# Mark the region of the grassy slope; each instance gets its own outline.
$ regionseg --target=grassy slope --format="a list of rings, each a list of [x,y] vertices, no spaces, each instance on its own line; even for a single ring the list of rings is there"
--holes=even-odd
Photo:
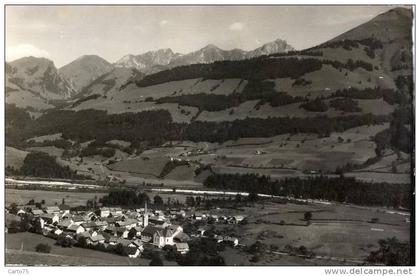
[[[18,170],[19,169],[20,169],[23,164],[23,162],[25,158],[28,153],[27,151],[18,150],[18,149],[11,147],[7,147],[6,145],[5,156],[5,165],[6,167],[9,166],[13,167]]]

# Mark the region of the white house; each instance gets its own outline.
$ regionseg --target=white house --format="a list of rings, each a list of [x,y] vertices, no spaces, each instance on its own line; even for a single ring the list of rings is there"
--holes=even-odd
[[[100,234],[95,234],[97,235],[92,235],[87,239],[87,243],[90,244],[97,245],[95,244],[103,243],[105,242],[105,238]]]
[[[85,232],[85,230],[83,226],[73,223],[72,225],[71,223],[71,225],[67,227],[67,231],[70,232],[78,234]]]
[[[103,217],[108,217],[110,214],[110,209],[105,207],[101,208],[100,209],[100,217],[105,218]]]
[[[126,219],[123,221],[117,221],[115,224],[116,226],[121,227],[125,227],[126,229],[130,229],[137,226],[138,222],[136,219]]]
[[[181,253],[182,254],[186,254],[189,250],[189,248],[188,243],[176,243],[175,245],[177,252]]]
[[[145,227],[141,233],[141,241],[144,242],[149,242],[153,243],[154,236],[156,232],[157,232],[162,229],[149,225],[146,227]]]
[[[22,215],[26,214],[25,210],[21,209],[20,208],[17,212],[17,215]]]
[[[108,222],[106,221],[96,221],[95,224],[97,229],[101,230],[105,230],[108,225]]]
[[[58,221],[57,227],[61,228],[59,229],[64,229],[68,228],[72,223],[73,225],[73,221],[70,219],[66,219],[64,220],[63,220],[59,222]]]
[[[83,222],[84,224],[84,219],[83,217],[78,215],[75,215],[71,217],[71,221],[72,220],[74,224],[81,225]]]
[[[42,215],[43,213],[44,215],[44,211],[39,209],[32,209],[31,213],[36,217],[38,217]]]
[[[151,242],[156,246],[160,248],[164,247],[166,245],[174,245],[174,237],[176,236],[183,231],[182,227],[180,226],[175,225],[171,225],[163,229],[149,226],[144,229],[142,233],[142,241],[147,242]]]
[[[45,208],[45,212],[48,214],[59,214],[60,212],[60,210],[58,206],[48,206]]]
[[[45,224],[51,224],[58,223],[59,221],[59,216],[56,214],[43,214],[40,216],[41,228],[43,228]]]

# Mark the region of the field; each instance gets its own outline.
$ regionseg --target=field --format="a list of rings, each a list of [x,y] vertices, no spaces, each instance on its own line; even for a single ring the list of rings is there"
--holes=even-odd
[[[319,204],[312,204],[298,205],[290,203],[285,204],[267,203],[249,207],[245,207],[240,210],[217,210],[226,215],[228,211],[234,215],[247,215],[249,223],[245,225],[218,225],[217,228],[227,233],[233,233],[239,240],[241,244],[249,245],[257,241],[274,246],[282,250],[287,244],[295,247],[304,246],[321,258],[331,258],[335,260],[346,260],[344,264],[352,264],[363,261],[370,251],[377,250],[377,240],[395,236],[402,241],[409,242],[410,224],[406,222],[406,216],[387,213],[386,209],[366,208],[336,204],[327,205]],[[307,211],[312,212],[312,219],[309,225],[303,219],[303,214]],[[242,252],[245,258],[249,259],[251,255]],[[283,258],[272,263],[282,264]],[[378,219],[376,223],[369,222],[374,218]],[[242,263],[247,264],[248,262],[242,259]],[[269,254],[263,259],[271,258]],[[318,260],[322,265],[324,260]]]
[[[138,158],[132,159],[128,159],[108,166],[110,169],[114,170],[134,173],[142,175],[149,176],[152,178],[160,177],[159,176],[166,163],[170,161],[168,157],[157,157],[155,156],[151,157],[147,156],[143,156]]]
[[[46,100],[33,94],[33,93],[26,91],[15,91],[12,93],[8,93],[6,96],[6,100],[8,104],[14,104],[18,107],[23,108],[31,107],[35,109],[36,110],[43,110],[50,109],[54,107],[53,105],[48,104]]]
[[[403,173],[397,173],[365,172],[352,172],[350,173],[346,173],[345,176],[354,177],[360,180],[366,181],[369,182],[380,182],[399,183],[404,184],[411,183],[411,174]]]
[[[46,153],[51,156],[57,157],[61,157],[64,151],[64,149],[58,148],[54,146],[48,146],[44,147],[32,147],[26,148],[27,151],[31,151],[42,152]]]
[[[131,145],[131,142],[129,142],[121,140],[111,140],[106,142],[108,144],[117,146],[122,147],[127,147]]]
[[[309,118],[317,116],[324,115],[331,117],[335,117],[343,115],[342,112],[330,107],[326,112],[314,112],[308,111],[300,107],[301,103],[294,103],[276,107],[271,106],[267,103],[262,105],[257,108],[258,99],[252,101],[247,101],[235,107],[220,111],[208,112],[210,111],[204,111],[198,116],[197,120],[202,121],[225,121],[242,120],[248,118],[286,117]],[[371,99],[367,100],[357,100],[358,103],[362,111],[353,113],[354,114],[371,113],[375,115],[386,115],[391,113],[396,108],[381,99]],[[324,102],[328,103],[329,99]]]
[[[5,164],[6,168],[8,166],[12,167],[17,170],[20,169],[23,164],[23,162],[28,152],[17,149],[12,147],[7,147],[6,145],[5,156]]]
[[[56,203],[61,204],[63,198],[65,199],[65,203],[70,206],[73,207],[81,205],[85,206],[87,200],[91,200],[97,197],[98,199],[105,195],[105,193],[93,193],[75,192],[47,191],[35,190],[5,189],[5,201],[6,207],[12,203],[25,204],[33,198],[35,202],[39,202],[44,199],[47,205],[53,205]]]
[[[333,133],[328,137],[320,138],[312,134],[281,135],[268,139],[254,138],[240,139],[237,141],[228,141],[220,145],[215,144],[199,145],[195,145],[195,149],[203,149],[203,153],[192,154],[187,158],[190,160],[212,165],[224,171],[232,171],[236,170],[240,171],[249,170],[249,171],[274,169],[288,173],[297,174],[306,170],[316,171],[320,170],[334,172],[337,167],[343,166],[349,163],[361,164],[370,158],[375,157],[375,143],[371,140],[371,136],[388,127],[386,124],[367,127],[360,127],[348,130],[342,133]],[[180,156],[180,152],[173,152],[172,154],[165,153],[174,157]],[[193,149],[189,148],[185,151],[193,152],[194,146]]]
[[[269,138],[243,138],[236,141],[228,141],[222,144],[212,143],[195,143],[188,141],[174,141],[164,147],[153,148],[143,152],[135,159],[128,158],[107,167],[115,173],[130,172],[132,176],[138,176],[154,180],[160,180],[166,185],[166,180],[187,181],[200,181],[193,173],[195,164],[210,165],[215,173],[256,173],[269,175],[273,178],[304,176],[309,172],[312,174],[321,171],[325,173],[335,173],[336,169],[349,163],[361,165],[369,159],[376,156],[375,151],[376,146],[372,139],[374,135],[388,127],[387,123],[380,125],[356,127],[340,133],[331,133],[329,137],[319,137],[313,134],[281,135]],[[381,160],[359,171],[348,174],[368,181],[406,183],[410,183],[410,166],[407,155],[401,153],[398,160],[396,153],[390,152]],[[157,178],[166,162],[171,157],[190,161],[191,167],[177,167],[163,179]],[[393,173],[391,163],[396,160],[397,169]]]
[[[381,131],[389,127],[388,123],[376,125],[356,127],[340,133],[333,132],[327,137],[320,137],[314,134],[286,134],[268,138],[242,138],[235,141],[227,141],[221,144],[202,142],[196,143],[189,141],[174,141],[168,142],[161,147],[150,148],[137,155],[130,155],[117,149],[114,157],[106,158],[99,155],[81,158],[77,157],[66,159],[61,157],[62,149],[51,147],[32,147],[27,150],[43,151],[57,157],[57,161],[62,165],[67,166],[81,174],[89,175],[95,179],[104,180],[107,176],[112,175],[125,179],[127,183],[136,185],[144,182],[167,187],[184,187],[191,186],[200,187],[205,178],[194,173],[198,165],[210,165],[215,173],[252,173],[268,175],[276,179],[313,175],[321,171],[325,174],[334,174],[338,168],[351,164],[361,165],[376,155],[375,151],[376,145],[371,138]],[[403,153],[399,153],[389,150],[381,160],[360,169],[346,174],[368,182],[409,183],[411,170],[409,155]],[[23,161],[24,156],[21,151],[7,147],[6,155],[6,161],[20,167]],[[187,161],[189,165],[178,166],[170,171],[163,178],[159,175],[171,158]],[[128,146],[127,141],[108,141],[123,146]],[[42,140],[54,137],[36,137]],[[110,164],[111,159],[114,163]]]
[[[409,214],[395,213],[385,208],[363,207],[339,204],[301,203],[302,204],[267,202],[267,201],[244,206],[234,209],[217,208],[203,211],[218,215],[243,215],[247,217],[248,223],[244,225],[238,224],[212,224],[220,231],[238,238],[241,245],[236,248],[227,247],[221,254],[225,259],[228,265],[357,265],[362,264],[366,256],[372,251],[378,248],[378,240],[396,236],[400,241],[408,242],[410,230]],[[53,265],[147,265],[149,260],[139,259],[133,260],[128,258],[92,250],[77,248],[63,248],[54,245],[54,240],[38,235],[30,233],[20,233],[16,234],[6,234],[6,264]],[[42,198],[41,194],[45,194],[47,202],[55,201],[51,198],[61,199],[63,195],[74,194],[66,198],[70,204],[73,197],[80,197],[83,193],[53,193],[41,191],[15,191],[6,189],[6,200],[10,200],[12,195],[16,196],[17,193],[34,195],[36,201]],[[265,252],[258,263],[249,262],[253,254],[248,253],[243,246],[252,244],[259,240],[274,252]],[[287,245],[295,247],[304,246],[315,254],[315,258],[309,259],[288,255],[283,252]],[[49,244],[52,248],[51,254],[41,254],[33,252],[36,245],[41,242]],[[165,203],[168,197],[185,203],[185,195],[180,194],[160,193]],[[303,220],[304,213],[309,211],[313,214],[309,224]],[[152,199],[157,193],[152,191],[149,195]],[[90,194],[86,198],[94,196]]]
[[[55,133],[57,134],[45,135],[31,138],[26,141],[40,142],[49,141],[54,141],[62,138],[62,133]]]
[[[154,109],[164,109],[169,111],[176,122],[190,122],[194,116],[198,114],[197,108],[172,104],[157,104],[152,101],[144,101],[151,97],[155,100],[164,97],[205,93],[205,94],[228,95],[232,93],[240,93],[248,83],[239,79],[205,80],[198,78],[175,81],[144,87],[138,87],[133,84],[127,86],[124,93],[120,93],[117,89],[104,98],[86,101],[71,109],[76,110],[92,108],[106,110],[110,113],[135,112]],[[387,87],[394,88],[393,81],[380,70],[369,72],[362,69],[357,69],[353,71],[345,70],[340,71],[329,65],[323,65],[322,70],[305,74],[302,78],[312,83],[307,86],[293,85],[294,80],[290,78],[277,78],[272,80],[275,85],[274,90],[281,92],[287,91],[289,95],[313,98],[330,96],[333,92],[344,87],[352,87],[361,89],[369,87]],[[332,108],[325,112],[310,112],[299,107],[300,103],[295,103],[277,107],[273,107],[268,104],[264,104],[257,109],[256,104],[258,100],[244,102],[238,106],[215,112],[202,111],[196,120],[209,121],[231,121],[237,119],[243,119],[247,117],[265,118],[270,117],[311,117],[319,115],[338,116],[343,113]],[[391,113],[395,107],[388,104],[381,99],[357,100],[362,109],[362,113],[370,113],[378,115]],[[325,51],[335,59],[340,59],[336,49],[329,49]],[[362,49],[354,49],[354,57],[366,56]],[[325,73],[330,77],[325,79]]]

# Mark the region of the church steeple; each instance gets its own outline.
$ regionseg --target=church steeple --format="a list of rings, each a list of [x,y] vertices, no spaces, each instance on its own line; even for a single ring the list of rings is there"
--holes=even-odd
[[[148,224],[148,215],[147,206],[147,202],[146,200],[145,205],[143,219],[143,227],[145,228]]]

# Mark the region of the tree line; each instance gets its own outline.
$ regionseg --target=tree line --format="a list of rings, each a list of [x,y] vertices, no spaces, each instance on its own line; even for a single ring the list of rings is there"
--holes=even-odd
[[[223,142],[229,140],[236,140],[243,137],[270,137],[287,133],[315,133],[321,135],[327,135],[332,132],[341,132],[354,127],[365,125],[374,125],[389,121],[388,116],[379,116],[370,114],[352,115],[336,117],[318,116],[310,118],[291,118],[287,117],[275,118],[248,118],[240,120],[216,122],[196,121],[190,124],[182,123],[174,123],[168,110],[145,111],[137,113],[107,114],[106,111],[94,110],[71,111],[67,110],[55,110],[47,113],[35,120],[29,120],[20,127],[6,129],[7,145],[19,147],[25,145],[25,140],[32,137],[61,132],[63,139],[72,140],[79,143],[94,140],[100,145],[110,140],[117,139],[131,142],[131,147],[135,148],[160,145],[170,140],[183,140],[217,142]]]
[[[151,201],[147,193],[137,193],[131,190],[115,190],[110,192],[106,195],[99,199],[99,202],[103,204],[105,206],[142,206],[146,203],[150,203]]]
[[[251,59],[235,61],[219,61],[209,64],[195,64],[176,67],[171,69],[148,75],[141,79],[135,81],[136,85],[140,87],[144,87],[174,81],[199,78],[210,79],[217,79],[236,78],[250,80],[261,80],[280,78],[291,78],[296,79],[308,73],[320,70],[324,64],[333,66],[337,69],[347,69],[352,71],[358,68],[362,68],[368,71],[373,71],[373,64],[360,60],[355,60],[349,59],[344,63],[337,61],[323,59],[290,57],[281,58],[259,57]]]
[[[306,98],[291,96],[284,92],[277,92],[274,88],[275,84],[271,81],[250,80],[241,93],[233,93],[229,95],[224,95],[206,94],[204,93],[188,95],[172,96],[163,97],[156,100],[157,103],[177,103],[181,105],[196,107],[201,110],[212,111],[219,111],[240,105],[241,103],[252,100],[260,100],[256,105],[261,105],[267,102],[272,106],[279,106],[297,102],[305,101]]]
[[[397,208],[401,206],[405,208],[411,208],[410,185],[406,184],[372,183],[360,181],[352,177],[335,177],[319,176],[304,178],[287,178],[280,180],[272,180],[270,177],[256,174],[213,174],[204,181],[204,185],[209,188],[226,189],[256,193],[260,193],[279,196],[285,196],[306,199],[315,199],[358,204],[359,205],[384,206]]]
[[[352,115],[336,117],[318,116],[311,118],[272,118],[270,117],[265,119],[257,118],[248,118],[241,120],[237,120],[230,122],[214,122],[196,121],[190,124],[185,128],[182,136],[182,140],[217,142],[219,143],[230,140],[235,140],[245,137],[271,137],[283,134],[290,133],[294,134],[299,133],[314,133],[323,136],[327,136],[332,132],[342,132],[350,128],[366,125],[375,125],[388,121],[387,116],[378,116],[370,114],[363,114],[361,115]]]
[[[398,104],[405,104],[410,102],[406,95],[399,90],[396,91],[391,89],[385,89],[377,87],[371,88],[360,89],[352,87],[346,89],[338,90],[331,95],[330,98],[335,97],[344,97],[356,99],[377,99],[381,98],[385,101],[391,105]]]
[[[8,167],[6,169],[6,174],[14,175],[18,175],[38,177],[52,178],[67,179],[86,179],[87,177],[82,175],[78,175],[75,171],[71,170],[69,166],[62,166],[58,164],[55,158],[43,152],[30,152],[24,159],[22,167],[19,169]]]

